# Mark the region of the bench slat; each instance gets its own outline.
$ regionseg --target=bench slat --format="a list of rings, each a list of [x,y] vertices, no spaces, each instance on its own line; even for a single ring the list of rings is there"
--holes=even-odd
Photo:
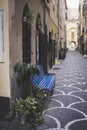
[[[33,85],[38,87],[42,90],[46,89],[47,90],[50,92],[53,90],[55,83],[55,76],[53,74],[45,75],[45,74],[41,65],[37,65],[38,70],[39,68],[40,74],[39,75],[35,74],[31,79]]]

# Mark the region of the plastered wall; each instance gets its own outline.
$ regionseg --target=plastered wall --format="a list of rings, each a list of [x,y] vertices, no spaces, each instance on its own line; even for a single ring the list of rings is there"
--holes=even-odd
[[[6,97],[10,97],[10,87],[9,72],[9,20],[7,19],[9,19],[8,15],[9,17],[8,8],[8,0],[0,0],[0,9],[3,9],[4,11],[4,62],[2,63],[0,63],[0,96]]]
[[[10,57],[9,55],[10,59],[10,82],[11,86],[10,84],[11,92],[11,99],[13,99],[19,95],[20,95],[20,91],[18,85],[17,87],[16,80],[14,70],[14,65],[18,62],[22,63],[23,62],[22,57],[22,23],[23,11],[26,4],[28,5],[29,9],[33,11],[33,17],[34,15],[31,31],[31,63],[34,64],[36,63],[36,48],[35,50],[36,46],[36,17],[38,13],[40,13],[42,21],[42,25],[43,23],[43,14],[44,16],[43,10],[43,6],[41,0],[36,1],[32,0],[9,0],[9,37],[10,51],[9,49]]]

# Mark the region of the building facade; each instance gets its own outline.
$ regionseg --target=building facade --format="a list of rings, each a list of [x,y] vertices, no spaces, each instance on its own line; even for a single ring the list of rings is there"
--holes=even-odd
[[[2,113],[0,119],[4,119],[5,115],[12,109],[13,101],[20,96],[21,96],[21,88],[17,86],[16,80],[16,76],[14,72],[14,67],[16,63],[24,64],[22,63],[31,64],[41,64],[43,67],[46,74],[48,70],[48,69],[52,67],[53,64],[55,64],[55,57],[58,57],[58,51],[60,47],[60,46],[64,46],[65,40],[65,28],[66,8],[66,0],[36,0],[38,1],[30,0],[0,0],[0,102],[0,113]]]
[[[78,21],[73,21],[75,22],[71,21],[68,21],[66,24],[66,44],[67,42],[66,46],[68,50],[73,51],[77,49],[78,47]]]
[[[17,62],[22,64],[23,62],[28,63],[35,64],[38,60],[36,54],[38,53],[39,56],[39,52],[36,50],[37,46],[38,43],[36,41],[38,33],[35,32],[42,32],[43,35],[44,31],[44,16],[45,14],[47,19],[48,12],[47,9],[44,15],[44,4],[41,0],[35,1],[29,0],[25,1],[27,0],[0,0],[0,26],[1,24],[0,31],[3,37],[0,37],[0,96],[1,102],[0,106],[2,106],[2,108],[0,108],[0,112],[2,113],[2,118],[6,112],[7,110],[7,113],[10,109],[13,101],[16,97],[20,96],[21,92],[20,87],[19,89],[16,83],[14,71],[14,66]],[[38,25],[39,22],[37,21],[40,21],[40,28]],[[33,21],[31,21],[32,19],[33,16]],[[37,22],[37,27],[36,25]],[[38,7],[39,5],[39,9]]]
[[[84,44],[84,56],[86,56],[87,58],[87,0],[84,0],[83,5],[83,30]]]
[[[79,12],[78,8],[69,8],[67,12],[67,18],[68,16],[66,23],[66,45],[68,50],[74,50],[78,48],[78,35],[79,31],[78,33],[79,19]]]
[[[83,36],[83,0],[80,0],[79,3],[79,49],[82,54],[84,53],[84,49]]]
[[[17,62],[22,64],[23,62],[29,64],[27,63],[34,64],[41,64],[46,72],[47,72],[48,68],[51,67],[54,63],[54,60],[52,62],[52,60],[53,59],[55,59],[55,46],[51,46],[57,44],[58,23],[57,20],[58,20],[57,13],[57,0],[56,1],[50,0],[38,0],[36,1],[32,0],[0,0],[0,36],[1,34],[0,41],[0,101],[1,99],[0,106],[0,113],[2,113],[0,119],[4,117],[12,107],[12,104],[15,99],[16,98],[20,96],[21,96],[21,88],[19,88],[16,82],[16,76],[14,72],[14,66]],[[49,67],[49,62],[51,62],[51,65]],[[48,59],[52,58],[51,61]],[[50,44],[53,43],[52,45]],[[54,58],[53,56],[54,53]]]
[[[48,7],[50,11],[48,17],[48,68],[51,68],[54,63],[55,65],[55,57],[57,57],[58,43],[58,0],[52,0],[48,3]]]
[[[59,44],[60,48],[64,48],[66,42],[65,35],[66,35],[65,30],[66,26],[65,25],[66,20],[67,16],[66,18],[67,10],[67,5],[66,0],[59,0],[59,2],[58,9],[59,7],[58,11],[58,15],[59,21],[58,20],[59,32]]]

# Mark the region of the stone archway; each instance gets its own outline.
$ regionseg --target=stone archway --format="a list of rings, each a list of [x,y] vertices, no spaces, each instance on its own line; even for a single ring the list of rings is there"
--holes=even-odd
[[[67,48],[71,51],[75,51],[76,49],[76,42],[75,41],[71,41],[69,44],[69,48]]]
[[[29,18],[28,16],[29,10],[27,3],[24,8],[23,13],[22,26],[22,36],[23,40],[22,38],[23,45],[22,43],[23,53],[23,62],[29,64],[27,63],[31,63],[31,27],[29,25],[29,20],[28,22]]]

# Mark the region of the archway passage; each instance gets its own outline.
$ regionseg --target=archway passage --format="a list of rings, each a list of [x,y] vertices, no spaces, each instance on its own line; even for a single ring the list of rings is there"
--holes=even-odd
[[[28,22],[29,18],[28,16],[29,10],[27,3],[24,8],[23,15],[23,20],[22,24],[23,26],[22,31],[23,29],[22,33],[23,37],[22,35],[23,39],[23,62],[29,64],[27,63],[31,63],[31,27],[29,25],[29,20]]]
[[[71,41],[69,44],[69,48],[67,48],[71,51],[75,51],[76,49],[76,42],[75,41]]]

